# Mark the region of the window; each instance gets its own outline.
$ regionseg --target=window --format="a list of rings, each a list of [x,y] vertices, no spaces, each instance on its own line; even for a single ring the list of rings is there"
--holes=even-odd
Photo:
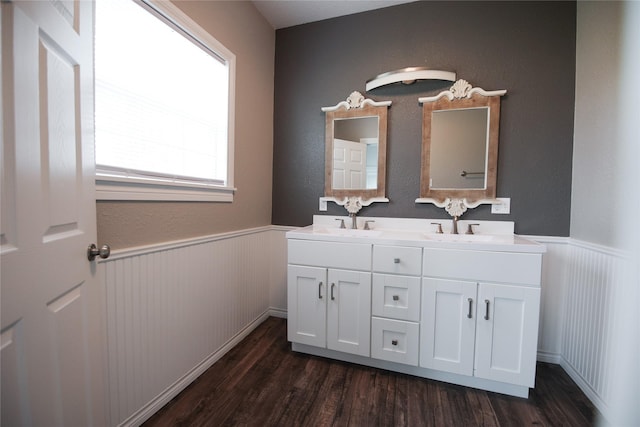
[[[95,125],[97,185],[98,200],[198,200],[231,201],[233,196],[233,108],[235,56],[169,2],[135,2],[131,0],[97,0],[96,5],[95,48]]]

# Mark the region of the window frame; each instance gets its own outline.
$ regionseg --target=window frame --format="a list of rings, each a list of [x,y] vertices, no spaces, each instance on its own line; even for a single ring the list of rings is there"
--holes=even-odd
[[[234,185],[235,102],[236,57],[232,52],[177,7],[168,1],[148,0],[132,0],[166,24],[189,37],[209,50],[227,63],[229,77],[227,148],[227,185],[216,185],[202,182],[196,178],[167,178],[160,174],[131,172],[114,168],[100,168],[97,164],[95,170],[96,200],[179,201],[197,201],[232,202],[236,189]]]

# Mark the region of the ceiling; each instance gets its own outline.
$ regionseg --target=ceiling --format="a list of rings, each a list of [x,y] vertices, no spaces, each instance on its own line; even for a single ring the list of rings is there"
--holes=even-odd
[[[254,4],[259,11],[275,29],[279,29],[341,16],[382,8],[415,1],[416,0],[253,0]]]

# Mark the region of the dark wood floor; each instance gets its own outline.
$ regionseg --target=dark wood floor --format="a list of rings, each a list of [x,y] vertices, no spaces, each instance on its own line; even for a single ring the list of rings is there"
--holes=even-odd
[[[144,424],[148,426],[390,426],[588,426],[595,423],[596,411],[591,403],[558,365],[538,363],[536,386],[527,400],[405,375],[292,352],[286,338],[286,319],[270,318]]]

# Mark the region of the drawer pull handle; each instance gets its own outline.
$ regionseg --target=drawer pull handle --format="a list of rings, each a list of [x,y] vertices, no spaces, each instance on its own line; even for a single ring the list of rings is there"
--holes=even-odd
[[[399,300],[399,296],[397,295],[393,295],[393,301],[397,301]]]
[[[391,342],[393,346],[397,346],[398,344],[398,340],[392,340],[392,342]]]
[[[394,262],[395,264],[399,264],[400,262],[400,258],[394,258]]]
[[[484,318],[485,320],[489,320],[489,314],[490,304],[490,300],[486,299],[485,301],[486,307],[486,312]]]
[[[472,298],[468,298],[468,311],[467,318],[471,319],[472,317],[472,310],[473,300]]]
[[[331,300],[335,300],[334,291],[335,287],[335,283],[332,283],[331,288]]]
[[[318,289],[318,298],[321,299],[323,298],[322,293],[322,288],[323,282],[321,282],[323,281],[319,282]]]

